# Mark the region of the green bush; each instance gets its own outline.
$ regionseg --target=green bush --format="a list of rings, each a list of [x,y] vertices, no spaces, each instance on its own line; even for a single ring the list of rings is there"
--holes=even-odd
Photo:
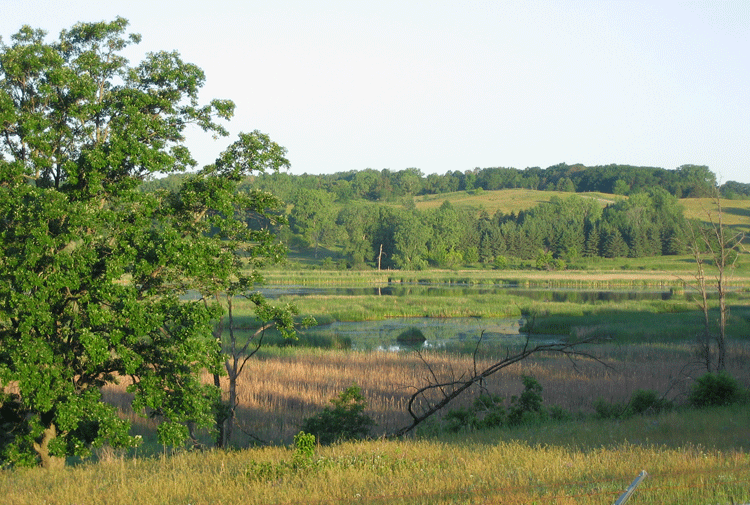
[[[508,260],[505,256],[499,255],[495,257],[493,264],[496,269],[499,269],[503,270],[508,268],[508,264],[509,264]]]
[[[738,381],[725,371],[715,373],[708,373],[699,378],[693,387],[691,392],[688,397],[688,401],[690,405],[696,408],[701,408],[730,405],[740,400],[741,396],[741,389]]]
[[[397,342],[401,344],[414,345],[419,345],[423,344],[427,340],[423,333],[420,329],[415,327],[410,328],[400,333],[397,337]]]
[[[549,408],[549,416],[552,420],[560,422],[573,420],[573,415],[568,411],[559,406],[556,405]]]
[[[489,429],[499,427],[506,423],[506,415],[502,400],[499,396],[484,394],[475,399],[472,409],[475,417],[474,425],[478,429]]]
[[[527,375],[522,375],[522,381],[524,385],[524,390],[520,396],[511,398],[511,404],[508,414],[508,424],[512,426],[524,424],[534,419],[541,419],[547,416],[542,407],[543,400],[541,394],[543,388],[534,377]]]
[[[501,397],[485,394],[480,395],[474,402],[470,408],[460,408],[449,411],[443,418],[446,430],[454,433],[464,430],[478,429],[479,430],[495,428],[506,426],[516,426],[544,420],[549,416],[542,406],[542,386],[531,376],[522,376],[524,390],[521,395],[512,397],[507,413]]]
[[[366,437],[375,423],[364,411],[366,407],[366,402],[359,386],[353,385],[345,390],[336,398],[330,400],[332,407],[327,407],[321,412],[304,420],[301,428],[304,432],[315,435],[321,444],[329,444],[341,440],[348,440]]]
[[[443,420],[445,423],[445,429],[451,433],[455,433],[475,427],[476,423],[476,416],[474,412],[467,408],[460,408],[451,410],[444,416]]]
[[[311,465],[314,457],[315,445],[316,442],[314,434],[308,434],[301,430],[294,438],[295,450],[293,456],[293,466],[297,468],[307,467]]]
[[[656,414],[671,410],[674,405],[669,401],[659,397],[658,393],[653,390],[638,390],[632,395],[627,414],[635,415]]]
[[[621,404],[607,401],[599,397],[594,403],[595,412],[597,417],[601,419],[614,419],[622,417],[626,412],[627,408]]]

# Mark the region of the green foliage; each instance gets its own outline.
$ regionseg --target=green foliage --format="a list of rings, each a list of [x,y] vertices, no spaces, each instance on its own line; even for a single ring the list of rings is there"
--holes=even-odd
[[[597,418],[604,419],[618,419],[631,417],[637,415],[657,414],[669,411],[673,409],[673,403],[659,396],[658,392],[651,390],[636,390],[627,405],[614,402],[608,402],[600,398],[594,402],[594,406]]]
[[[444,417],[443,420],[446,423],[445,428],[448,432],[455,433],[466,429],[470,429],[475,426],[476,419],[474,412],[467,408],[458,408],[450,410]]]
[[[627,411],[627,407],[628,406],[613,402],[608,402],[600,397],[594,401],[594,407],[597,418],[604,419],[614,419],[622,417]]]
[[[520,396],[512,396],[510,406],[508,412],[508,424],[512,426],[524,424],[536,419],[544,418],[545,416],[542,406],[543,399],[541,395],[543,389],[541,385],[534,377],[527,375],[522,375],[522,381],[524,386],[524,390]]]
[[[699,378],[694,385],[688,397],[688,401],[690,405],[696,408],[716,407],[730,405],[738,401],[741,397],[741,389],[737,380],[724,370],[717,373],[708,373]]]
[[[101,388],[126,376],[134,379],[129,387],[135,412],[158,419],[160,442],[180,446],[188,436],[187,423],[200,428],[212,425],[218,390],[201,382],[202,371],[219,374],[223,370],[220,344],[211,334],[222,309],[212,298],[216,292],[245,288],[262,279],[254,273],[235,286],[240,269],[255,269],[283,257],[266,225],[283,222],[278,213],[279,201],[265,192],[237,193],[237,183],[254,171],[277,170],[288,165],[284,149],[259,132],[243,133],[210,166],[180,178],[180,183],[151,192],[140,191],[140,184],[156,174],[178,173],[197,165],[182,140],[189,124],[221,137],[228,133],[217,121],[231,118],[235,106],[229,100],[198,101],[205,77],[201,69],[182,60],[177,52],[152,52],[139,64],[131,67],[122,52],[141,37],[126,33],[128,22],[119,17],[111,22],[81,23],[61,33],[58,42],[46,43],[44,32],[26,27],[11,37],[11,45],[0,44],[0,322],[0,379],[5,430],[0,447],[1,464],[28,465],[70,455],[86,457],[97,446],[131,447],[139,441],[129,435],[130,422],[121,419],[115,407],[102,402]],[[182,300],[188,291],[201,293],[203,300]],[[264,226],[249,228],[248,221],[261,221]],[[6,389],[10,383],[18,388],[12,393]]]
[[[508,268],[508,264],[509,264],[508,260],[505,256],[501,255],[499,255],[495,257],[493,264],[495,268],[503,270]]]
[[[660,397],[657,391],[651,390],[643,390],[639,389],[632,395],[628,409],[628,413],[635,415],[657,414],[671,410],[673,406],[672,402]]]
[[[473,426],[478,429],[490,429],[500,427],[506,423],[507,418],[502,399],[495,395],[483,394],[473,402],[472,410],[477,419],[473,422]]]
[[[321,412],[304,420],[302,426],[302,431],[315,435],[321,444],[329,444],[337,441],[363,438],[367,436],[375,423],[364,411],[366,407],[366,402],[359,386],[353,385],[342,392],[338,397],[330,400],[333,406],[324,408]]]
[[[300,431],[294,438],[295,450],[293,456],[293,466],[300,467],[308,466],[312,463],[315,451],[316,440],[314,435],[305,433],[304,431]]]
[[[559,407],[554,409],[549,415],[542,407],[543,400],[541,395],[543,388],[536,379],[525,374],[522,378],[524,389],[520,396],[512,396],[507,412],[502,398],[495,395],[483,394],[476,398],[470,408],[464,407],[448,411],[443,418],[446,430],[455,433],[466,430],[483,430],[507,426],[511,427],[529,424],[545,420],[550,416],[557,420],[565,420],[569,418],[569,414]]]
[[[562,422],[569,421],[573,419],[573,415],[568,411],[561,407],[556,405],[554,405],[549,408],[549,417],[554,421],[558,422]]]

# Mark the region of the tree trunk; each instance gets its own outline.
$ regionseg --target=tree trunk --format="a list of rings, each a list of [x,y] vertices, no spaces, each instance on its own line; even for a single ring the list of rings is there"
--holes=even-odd
[[[61,468],[65,465],[65,460],[59,457],[50,455],[49,452],[49,444],[53,439],[57,437],[57,430],[55,424],[53,423],[44,430],[41,442],[33,444],[34,449],[40,457],[42,467],[46,469]]]
[[[215,421],[216,434],[215,445],[216,448],[224,448],[226,445],[225,426],[226,418],[226,413],[225,406],[221,400],[221,398],[218,399],[219,405],[216,406]],[[217,323],[214,329],[213,337],[218,341],[223,343],[224,317],[222,316]],[[213,377],[214,385],[219,391],[221,396],[221,387],[220,376],[214,373]],[[218,293],[214,295],[217,301],[221,300]]]
[[[237,395],[237,379],[239,374],[237,371],[236,363],[229,375],[229,389],[228,416],[226,426],[226,439],[228,443],[232,436],[236,417]]]
[[[226,445],[225,427],[226,415],[223,402],[219,399],[219,404],[216,409],[215,420],[216,433],[215,444],[215,448],[224,448]],[[220,376],[217,374],[213,374],[214,386],[221,392]]]

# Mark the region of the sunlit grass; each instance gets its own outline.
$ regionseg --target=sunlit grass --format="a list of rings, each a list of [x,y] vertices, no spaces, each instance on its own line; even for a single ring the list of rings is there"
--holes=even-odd
[[[632,503],[702,505],[709,503],[741,503],[750,498],[750,459],[746,451],[697,445],[680,439],[667,417],[635,420],[627,435],[644,439],[636,444],[615,431],[593,428],[604,439],[587,440],[574,437],[587,426],[561,425],[559,436],[538,443],[542,434],[525,441],[523,432],[507,433],[489,432],[478,435],[421,440],[381,440],[321,447],[306,465],[292,466],[293,449],[278,447],[228,452],[211,451],[135,460],[122,458],[51,471],[38,469],[0,472],[0,492],[6,505],[42,504],[58,505],[150,504],[185,505],[294,503],[298,504],[343,503],[389,504],[510,503],[612,504],[642,469],[650,475],[638,489]],[[723,428],[729,421],[750,421],[746,413],[727,412],[712,416]],[[648,435],[672,432],[670,444],[646,442]]]
[[[329,400],[356,382],[361,388],[368,403],[367,413],[378,423],[372,434],[378,436],[396,431],[411,422],[405,407],[411,393],[433,373],[442,379],[460,376],[474,370],[473,354],[429,351],[423,354],[424,360],[414,353],[346,351],[328,351],[311,349],[267,348],[249,361],[238,382],[238,422],[241,429],[235,432],[233,443],[242,446],[258,442],[289,444],[304,420],[329,405]],[[523,390],[521,377],[525,374],[534,376],[543,387],[544,404],[548,407],[556,405],[579,417],[594,414],[594,402],[598,399],[613,403],[626,403],[637,389],[653,389],[679,404],[684,403],[694,379],[704,373],[689,344],[665,344],[589,345],[581,349],[599,359],[581,358],[574,360],[555,354],[542,354],[502,370],[485,381],[485,391],[509,400]],[[731,342],[727,368],[745,387],[750,386],[750,345]],[[136,424],[137,432],[149,442],[153,441],[154,424],[135,415],[127,409],[121,386],[107,388],[105,399],[122,407],[123,413]],[[487,348],[478,354],[476,365],[480,370],[505,356],[505,348]],[[478,386],[452,404],[451,408],[469,405],[481,392]],[[140,452],[153,453],[159,450],[147,445]],[[212,440],[206,434],[203,441],[210,445]]]

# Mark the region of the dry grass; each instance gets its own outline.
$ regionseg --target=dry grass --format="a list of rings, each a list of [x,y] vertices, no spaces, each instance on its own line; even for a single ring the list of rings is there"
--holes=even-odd
[[[464,438],[452,440],[384,440],[319,448],[310,463],[297,468],[291,465],[292,450],[280,447],[228,452],[181,453],[168,458],[140,459],[116,459],[104,464],[89,464],[50,471],[38,469],[0,472],[0,492],[6,505],[46,504],[51,505],[159,505],[350,504],[612,504],[643,468],[650,475],[639,488],[632,503],[698,505],[709,503],[742,503],[750,497],[750,463],[747,453],[711,450],[694,446],[677,448],[621,442],[607,446],[585,447],[546,444],[542,445],[503,439],[494,434],[492,438]]]
[[[132,505],[329,504],[612,504],[642,469],[650,475],[638,490],[633,503],[699,505],[710,503],[744,503],[750,499],[750,443],[746,428],[750,423],[750,411],[746,407],[712,413],[685,412],[621,421],[579,421],[431,439],[379,440],[320,447],[306,464],[294,466],[293,449],[281,445],[237,451],[177,452],[168,457],[129,458],[110,450],[101,452],[101,461],[49,471],[41,469],[0,470],[0,494],[3,505]],[[251,361],[241,379],[240,415],[243,426],[265,439],[288,442],[302,418],[325,406],[329,399],[354,382],[360,384],[370,404],[369,412],[378,422],[381,433],[406,422],[402,409],[410,387],[423,381],[427,370],[415,354],[296,350],[264,355]],[[594,349],[613,370],[591,360],[581,360],[576,368],[560,356],[541,356],[502,371],[488,385],[492,392],[506,396],[519,393],[521,374],[532,374],[543,384],[545,401],[573,410],[590,410],[593,398],[602,397],[610,401],[625,401],[636,388],[653,388],[678,397],[686,391],[688,377],[699,369],[683,367],[691,358],[688,345],[635,346]],[[473,363],[467,356],[434,353],[425,356],[437,374],[459,374]],[[729,366],[745,385],[750,384],[749,346],[734,346]],[[108,388],[108,401],[123,401],[121,388]],[[137,430],[150,431],[151,425],[143,420]]]
[[[249,362],[239,381],[239,425],[250,437],[238,433],[235,443],[244,446],[258,439],[271,443],[290,443],[303,421],[329,404],[329,400],[354,383],[360,386],[369,404],[367,413],[378,423],[374,435],[392,432],[410,422],[405,406],[414,387],[425,383],[430,372],[416,353],[328,351],[298,349],[264,355]],[[546,406],[557,405],[571,412],[592,413],[594,400],[600,398],[610,402],[627,402],[634,391],[649,388],[666,394],[668,398],[682,402],[694,378],[704,373],[697,364],[688,365],[693,359],[688,345],[629,345],[622,348],[603,346],[589,350],[602,359],[602,363],[589,359],[570,360],[559,355],[541,355],[498,372],[486,384],[487,392],[509,398],[522,392],[521,375],[533,375],[544,388],[543,396]],[[474,368],[471,356],[436,352],[423,355],[434,371],[441,378],[458,377]],[[750,369],[745,365],[750,359],[750,346],[737,346],[732,348],[729,369],[746,386],[750,385]],[[154,429],[150,422],[132,414],[123,406],[129,418],[137,423],[139,430]],[[108,389],[108,400],[117,402],[123,386]],[[454,406],[467,405],[481,392],[477,389]],[[489,358],[481,358],[476,365],[481,368],[492,362]]]

